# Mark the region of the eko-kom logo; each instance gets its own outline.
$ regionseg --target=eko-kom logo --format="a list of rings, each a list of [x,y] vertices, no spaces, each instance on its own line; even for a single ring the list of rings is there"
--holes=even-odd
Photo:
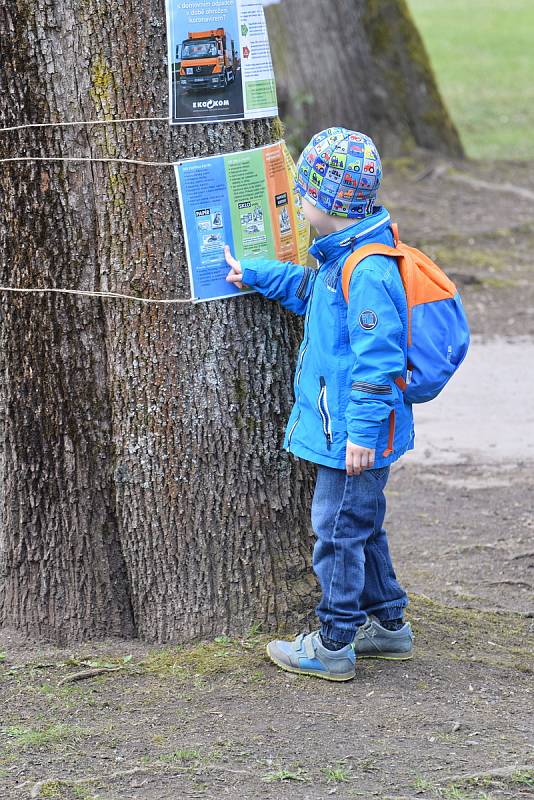
[[[193,109],[206,109],[210,110],[214,108],[221,107],[229,107],[231,101],[227,100],[213,100],[212,99],[205,101],[194,101],[192,105]]]

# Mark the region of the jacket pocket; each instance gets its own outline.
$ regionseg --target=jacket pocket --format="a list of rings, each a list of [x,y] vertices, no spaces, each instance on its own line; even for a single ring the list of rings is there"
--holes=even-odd
[[[326,440],[327,448],[331,450],[332,440],[332,431],[331,418],[328,406],[327,388],[325,380],[322,375],[320,378],[320,389],[317,401],[317,406],[321,417],[324,436]]]

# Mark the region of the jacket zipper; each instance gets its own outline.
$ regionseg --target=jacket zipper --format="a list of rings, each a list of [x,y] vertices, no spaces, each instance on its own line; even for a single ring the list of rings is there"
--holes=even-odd
[[[290,448],[291,438],[296,427],[300,419],[300,408],[298,413],[297,418],[294,423],[289,432],[288,437],[288,449]]]
[[[331,449],[332,441],[332,432],[330,412],[328,406],[326,381],[322,375],[320,378],[320,392],[317,400],[317,404],[322,421],[323,427],[323,432],[325,436],[327,445],[327,449]]]
[[[296,382],[296,387],[299,388],[303,364],[304,356],[309,344],[309,318],[315,283],[315,276],[309,299],[305,320],[305,328],[306,338],[305,343],[300,355],[299,361],[297,365]],[[300,391],[296,399],[296,401],[299,406],[298,415],[288,434],[288,439],[287,448],[290,448],[292,436],[299,421],[301,416],[300,399]]]
[[[308,341],[301,352],[297,367],[296,380],[296,386],[299,387],[302,370],[302,365],[305,353],[308,347]],[[288,447],[290,446],[291,438],[296,427],[300,419],[301,413],[300,405],[298,414],[296,419],[288,434]]]
[[[296,385],[298,386],[300,385],[300,381],[304,356],[308,348],[309,342],[307,341],[300,355],[299,361],[297,367],[296,381]]]

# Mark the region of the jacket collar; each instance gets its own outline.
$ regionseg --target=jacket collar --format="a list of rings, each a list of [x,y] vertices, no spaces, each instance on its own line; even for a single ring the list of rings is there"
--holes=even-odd
[[[356,244],[364,243],[367,238],[373,240],[382,233],[390,225],[390,214],[384,207],[378,207],[374,214],[364,219],[358,220],[353,225],[336,232],[315,239],[308,252],[321,263],[341,256],[347,247],[351,251]]]

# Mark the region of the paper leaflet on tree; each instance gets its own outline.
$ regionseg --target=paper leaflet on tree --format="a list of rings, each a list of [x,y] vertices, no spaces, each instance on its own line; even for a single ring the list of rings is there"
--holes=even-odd
[[[252,291],[246,289],[240,290],[225,280],[229,270],[224,257],[223,247],[227,243],[237,258],[259,255],[285,261],[306,263],[309,240],[309,226],[302,212],[301,199],[294,189],[294,163],[284,143],[278,143],[251,150],[185,161],[175,167],[187,254],[192,296],[196,301],[226,298]]]
[[[275,81],[262,2],[258,0],[166,0],[169,83],[169,116],[171,124],[184,124],[270,117],[278,115]]]

